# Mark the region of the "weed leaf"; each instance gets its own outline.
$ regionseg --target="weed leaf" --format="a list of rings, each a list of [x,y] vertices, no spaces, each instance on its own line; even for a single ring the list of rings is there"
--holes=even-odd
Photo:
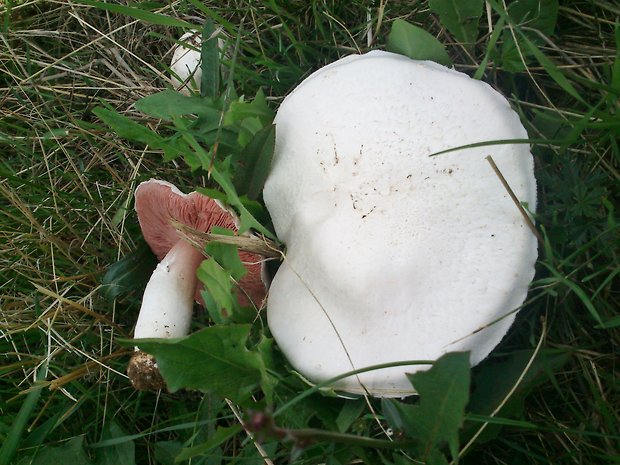
[[[174,90],[169,89],[147,96],[139,100],[135,104],[135,108],[140,111],[151,116],[169,121],[176,117],[193,114],[203,117],[210,117],[218,121],[220,112],[213,103],[211,99],[206,99],[195,96],[186,96]]]
[[[201,94],[202,97],[210,97],[214,98],[219,95],[220,79],[220,69],[218,39],[214,34],[215,30],[212,19],[207,19],[202,31],[201,64],[202,75],[200,84]]]
[[[97,456],[96,465],[116,465],[120,464],[127,465],[135,465],[135,446],[133,441],[129,440],[97,449]],[[113,421],[105,425],[102,436],[102,440],[121,439],[128,436],[117,423]]]
[[[243,277],[247,272],[239,256],[237,247],[231,244],[226,244],[213,242],[207,244],[205,248],[206,253],[213,258],[229,272],[231,277],[237,281]],[[217,227],[212,227],[210,233],[215,234],[232,236],[234,233],[229,229]]]
[[[185,21],[176,18],[142,9],[118,4],[116,3],[108,3],[92,0],[77,0],[78,3],[95,7],[112,12],[121,14],[153,24],[171,27],[187,28],[191,28],[195,26]]]
[[[94,463],[89,458],[84,449],[84,436],[78,436],[72,438],[61,445],[56,447],[48,447],[42,448],[32,461],[28,462],[31,465],[66,465],[70,464],[89,465]]]
[[[130,140],[148,145],[153,149],[160,149],[164,151],[167,159],[171,160],[180,154],[180,147],[178,144],[170,143],[156,133],[145,127],[122,115],[115,111],[100,107],[93,109],[93,113],[114,130],[117,136]]]
[[[398,53],[413,59],[420,60],[428,60],[445,65],[451,65],[451,61],[443,45],[434,37],[424,30],[401,19],[396,19],[389,34],[387,44],[387,49],[392,52]]]
[[[102,292],[105,298],[111,301],[122,295],[135,290],[140,290],[144,288],[157,264],[157,259],[143,239],[137,249],[124,257],[119,261],[111,265],[107,270],[102,281]]]
[[[220,325],[206,328],[186,337],[173,339],[147,339],[130,341],[141,349],[155,356],[162,374],[170,391],[175,392],[181,388],[212,392],[219,396],[226,397],[242,405],[248,400],[249,396],[258,386],[262,387],[267,397],[271,396],[272,381],[267,372],[264,352],[265,346],[261,344],[258,349],[249,350],[246,345],[250,330],[250,325]]]
[[[408,437],[419,441],[416,451],[431,463],[443,463],[434,451],[447,442],[453,457],[457,457],[459,445],[459,431],[464,421],[465,409],[469,397],[470,375],[469,352],[456,352],[447,354],[438,359],[428,371],[414,373],[408,376],[420,397],[419,405],[411,405],[391,400],[384,399],[382,403],[383,411],[390,425],[395,429],[405,432]]]
[[[201,294],[208,312],[212,319],[219,324],[229,322],[232,317],[238,312],[239,308],[230,271],[224,267],[214,258],[209,258],[201,263],[197,271],[197,277],[204,284],[204,289]],[[228,250],[232,248],[237,260],[245,272],[237,254],[235,246],[226,246],[218,244]]]
[[[246,194],[249,199],[256,200],[260,195],[270,170],[275,146],[275,125],[269,125],[258,131],[243,150],[240,155],[237,164],[238,168],[235,173],[235,182],[238,194]]]
[[[440,22],[453,34],[458,41],[468,45],[475,44],[478,34],[478,26],[483,10],[483,0],[429,0],[429,6],[430,10],[439,15]]]

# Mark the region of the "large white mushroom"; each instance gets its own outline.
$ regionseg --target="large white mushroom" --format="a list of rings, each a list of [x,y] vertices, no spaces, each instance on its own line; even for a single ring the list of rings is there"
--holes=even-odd
[[[293,367],[310,380],[320,382],[353,369],[400,360],[434,360],[447,352],[469,350],[472,366],[484,359],[506,334],[533,278],[537,249],[535,237],[485,158],[491,155],[519,199],[533,212],[537,198],[532,156],[525,144],[504,144],[458,150],[434,157],[430,155],[449,148],[485,141],[527,138],[526,131],[504,97],[484,83],[430,61],[416,61],[391,53],[376,51],[363,55],[350,56],[322,68],[303,81],[282,103],[276,117],[276,146],[273,165],[264,190],[264,199],[279,237],[287,246],[286,258],[272,282],[268,299],[268,322],[275,339]],[[372,371],[338,381],[333,387],[350,393],[368,393],[378,396],[402,396],[415,393],[405,374],[429,367],[413,365]]]

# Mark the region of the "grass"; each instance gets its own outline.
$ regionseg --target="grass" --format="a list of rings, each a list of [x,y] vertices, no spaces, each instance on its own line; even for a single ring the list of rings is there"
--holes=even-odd
[[[171,464],[183,445],[200,445],[210,438],[222,439],[211,451],[183,463],[286,463],[293,453],[295,463],[417,463],[402,453],[364,449],[327,440],[311,445],[301,453],[270,439],[257,448],[237,425],[239,408],[214,395],[182,390],[174,394],[134,392],[124,373],[129,351],[118,340],[130,336],[140,297],[139,285],[110,302],[100,284],[108,267],[139,247],[141,235],[132,208],[132,193],[139,182],[155,176],[188,188],[203,183],[180,162],[164,163],[159,152],[116,136],[92,114],[93,108],[104,104],[155,129],[156,124],[133,109],[134,101],[164,88],[171,45],[182,31],[75,1],[0,2],[0,244],[0,463],[84,463]],[[495,420],[488,412],[470,416],[462,435],[461,448],[472,436],[471,427],[491,423],[467,448],[461,462],[492,464],[620,464],[620,404],[618,344],[620,340],[619,247],[620,150],[618,146],[620,77],[618,5],[606,0],[562,1],[555,26],[545,33],[548,23],[525,20],[520,28],[511,28],[492,7],[481,19],[476,47],[462,46],[423,2],[383,2],[367,7],[365,2],[252,2],[241,0],[209,4],[190,1],[174,1],[157,10],[169,17],[199,25],[207,13],[214,13],[229,33],[238,34],[241,47],[235,73],[237,93],[252,96],[261,87],[275,110],[280,99],[313,70],[342,56],[385,45],[391,24],[397,17],[422,26],[444,43],[457,69],[480,76],[503,92],[520,114],[532,139],[549,140],[534,147],[539,194],[537,221],[544,240],[529,300],[507,338],[487,361],[474,370],[475,402],[489,401],[495,393],[478,389],[487,375],[499,388],[502,373],[513,388]],[[324,397],[315,393],[277,420],[290,427],[342,431],[385,440],[374,413],[364,402]],[[306,389],[280,365],[282,384],[277,393],[279,406]],[[539,354],[526,373],[523,369],[536,347]],[[493,34],[488,25],[504,24],[501,34]],[[200,315],[196,326],[208,325],[207,315]],[[371,402],[374,411],[381,412],[380,402]]]

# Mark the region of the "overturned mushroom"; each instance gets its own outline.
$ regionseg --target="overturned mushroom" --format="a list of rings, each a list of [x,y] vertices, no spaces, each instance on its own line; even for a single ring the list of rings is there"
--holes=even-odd
[[[160,261],[146,287],[134,334],[134,338],[172,338],[187,335],[190,326],[194,301],[202,301],[196,271],[204,257],[201,251],[180,237],[173,223],[180,223],[202,232],[207,232],[214,226],[236,230],[235,217],[217,201],[199,193],[184,194],[173,185],[164,181],[150,180],[139,185],[135,193],[135,207],[144,238]],[[266,293],[265,286],[261,278],[262,265],[261,256],[240,251],[239,255],[248,272],[240,281],[237,299],[241,305],[261,305]],[[150,355],[137,351],[131,359],[127,371],[133,386],[138,389],[155,389],[165,387],[154,360]]]
[[[488,141],[527,138],[526,131],[504,97],[484,83],[435,63],[413,60],[391,53],[377,51],[359,56],[349,56],[319,70],[302,82],[282,103],[276,117],[276,147],[272,169],[264,189],[264,199],[279,237],[287,246],[287,256],[271,284],[268,302],[268,323],[276,341],[295,369],[314,382],[324,381],[351,370],[389,362],[413,360],[433,360],[450,351],[471,351],[471,364],[479,364],[504,337],[527,293],[537,254],[537,241],[485,158],[491,155],[520,200],[533,212],[537,200],[532,158],[527,145],[507,143],[459,150],[435,156],[430,155],[454,147]],[[353,393],[370,393],[377,396],[406,396],[414,392],[405,374],[428,368],[412,365],[365,372],[339,381],[331,387]]]

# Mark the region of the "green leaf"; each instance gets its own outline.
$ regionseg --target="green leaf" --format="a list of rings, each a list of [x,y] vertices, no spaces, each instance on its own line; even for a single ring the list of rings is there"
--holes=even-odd
[[[236,424],[229,427],[218,427],[214,435],[207,441],[199,445],[188,448],[184,448],[175,459],[178,462],[189,459],[198,455],[203,455],[239,434],[243,429],[240,424]]]
[[[535,29],[548,36],[553,34],[556,26],[559,7],[559,0],[517,0],[510,3],[508,10],[508,15],[515,25],[519,27],[524,26],[530,29]]]
[[[220,51],[218,44],[218,37],[214,36],[215,30],[214,24],[212,19],[208,18],[205,23],[202,32],[201,59],[201,66],[202,74],[200,86],[202,97],[210,97],[215,98],[219,95],[220,79],[220,63],[219,59]]]
[[[148,11],[140,8],[135,8],[115,3],[105,3],[100,1],[90,0],[77,0],[77,3],[96,7],[104,10],[129,16],[153,24],[171,27],[176,27],[188,29],[194,28],[194,25],[185,21],[165,15]]]
[[[89,458],[84,450],[83,440],[83,436],[73,437],[73,438],[57,447],[49,447],[41,448],[36,456],[29,464],[33,465],[89,465],[93,463]]]
[[[229,175],[226,172],[226,166],[224,166],[225,169],[221,171],[214,165],[211,170],[213,179],[217,182],[224,191],[227,197],[227,204],[235,208],[239,215],[240,224],[239,229],[239,233],[242,234],[250,229],[254,229],[259,232],[272,239],[275,239],[275,236],[261,224],[256,219],[247,209],[239,197]]]
[[[269,400],[274,382],[267,372],[263,346],[249,351],[246,345],[250,330],[250,325],[226,325],[206,328],[184,338],[170,339],[146,339],[129,341],[141,349],[155,356],[162,374],[170,391],[174,392],[183,388],[210,392],[243,405],[253,391],[260,385]]]
[[[347,431],[351,426],[356,419],[361,415],[365,408],[366,404],[364,400],[360,399],[346,402],[343,406],[336,419],[336,422],[339,432],[343,433]]]
[[[238,303],[233,291],[233,283],[229,272],[224,269],[213,257],[203,261],[197,270],[197,277],[204,284],[204,289],[201,294],[208,312],[215,323],[220,324],[229,322],[232,317],[238,310]]]
[[[434,452],[444,444],[448,444],[453,458],[457,457],[459,445],[459,431],[464,421],[465,409],[469,396],[470,377],[469,352],[457,352],[444,355],[435,362],[430,370],[413,374],[408,376],[420,397],[419,405],[410,405],[392,400],[384,399],[382,403],[383,411],[389,423],[393,428],[403,431],[410,437],[419,441],[417,451],[422,457],[432,459],[436,463],[443,463]]]
[[[132,291],[144,289],[157,264],[157,259],[144,240],[140,240],[140,243],[137,249],[124,257],[119,261],[111,265],[107,270],[102,281],[102,292],[105,298],[111,301],[122,295]]]
[[[238,282],[247,272],[239,256],[238,249],[237,247],[231,244],[214,243],[208,243],[205,249],[206,253],[217,261],[223,268],[229,272],[231,277]],[[217,227],[212,227],[210,232],[214,234],[227,235],[231,236],[235,234],[228,229]]]
[[[439,15],[440,22],[453,34],[458,41],[464,44],[473,45],[476,41],[478,34],[478,25],[483,12],[483,0],[429,0],[429,6],[430,10]]]
[[[32,389],[25,397],[17,415],[12,420],[12,424],[0,448],[0,465],[10,465],[13,458],[22,438],[23,433],[30,418],[35,411],[38,402],[42,392],[42,388]],[[37,380],[45,371],[42,367],[37,374]]]
[[[159,441],[154,444],[153,451],[156,464],[161,465],[177,465],[175,459],[180,453],[184,445],[179,441]]]
[[[453,458],[457,458],[459,443],[458,432],[464,422],[465,407],[469,399],[470,376],[469,352],[456,352],[447,354],[438,359],[430,370],[413,374],[408,376],[412,384],[421,397],[416,418],[416,425],[425,442],[425,450],[429,451],[444,442],[448,443]]]
[[[410,405],[387,398],[382,398],[381,401],[382,413],[391,428],[399,432],[405,432],[409,438],[414,438],[417,434],[416,430],[412,428],[409,419],[413,417],[416,413],[416,406]]]
[[[156,133],[147,128],[120,114],[115,111],[100,107],[93,109],[93,113],[114,130],[119,137],[149,145],[151,148],[164,150],[169,159],[175,158],[179,153],[181,148],[173,143],[170,143]]]
[[[246,194],[249,199],[256,200],[261,194],[266,180],[270,170],[275,146],[275,125],[271,124],[258,131],[251,140],[245,147],[238,158],[235,173],[235,185],[236,189],[239,194]]]
[[[274,114],[267,102],[263,91],[260,88],[251,103],[246,101],[242,97],[232,102],[224,118],[224,124],[231,125],[240,122],[248,118],[258,118],[263,127],[271,124],[274,118]]]
[[[559,7],[558,0],[516,0],[510,4],[505,17],[509,18],[513,30],[518,30],[515,43],[515,37],[509,28],[503,32],[503,43],[501,49],[501,63],[504,70],[511,72],[523,72],[533,54],[526,44],[521,36],[525,36],[537,46],[545,41],[540,34],[551,35],[555,29]]]
[[[169,89],[147,96],[139,100],[135,104],[135,108],[140,111],[156,118],[167,120],[171,120],[176,117],[194,114],[210,120],[220,121],[220,111],[217,106],[212,100],[195,96],[187,96],[170,89]]]
[[[126,441],[120,443],[97,449],[97,457],[96,464],[99,465],[135,465],[135,446],[133,441]],[[123,438],[127,435],[117,423],[113,421],[105,425],[102,435],[102,440],[107,440],[112,439]]]
[[[443,45],[434,37],[424,30],[401,19],[396,19],[393,23],[387,42],[387,49],[392,52],[398,53],[413,59],[420,60],[430,60],[447,66],[451,65],[451,61]]]

